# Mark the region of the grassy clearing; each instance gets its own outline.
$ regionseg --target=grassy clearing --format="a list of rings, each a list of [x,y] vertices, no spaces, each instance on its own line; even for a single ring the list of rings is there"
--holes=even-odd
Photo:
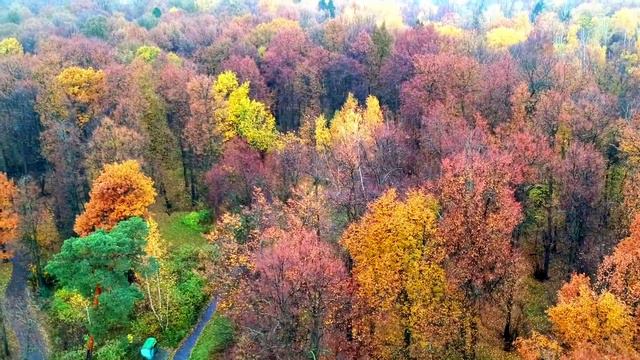
[[[6,289],[10,281],[12,275],[12,271],[13,267],[12,263],[0,263],[0,294],[3,298],[4,297]]]
[[[206,241],[201,232],[187,225],[183,220],[185,216],[189,214],[189,212],[175,212],[169,215],[163,212],[153,213],[154,218],[158,223],[159,231],[171,247],[179,247],[189,245],[196,247],[202,246],[206,244]]]
[[[13,268],[13,263],[0,263],[0,299],[4,299],[6,290],[9,283],[11,279]],[[9,345],[10,352],[13,354],[18,354],[18,341],[16,335],[8,324],[5,318],[5,329]]]
[[[219,353],[229,346],[233,338],[233,329],[230,320],[220,315],[216,314],[203,330],[203,332],[195,346],[189,359],[192,360],[204,360],[215,359]]]

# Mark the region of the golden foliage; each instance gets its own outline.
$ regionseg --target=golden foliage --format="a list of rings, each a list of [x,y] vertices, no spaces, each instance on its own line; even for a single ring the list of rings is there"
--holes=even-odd
[[[434,23],[434,28],[438,34],[452,38],[457,39],[461,39],[464,35],[464,30],[454,25],[443,23],[437,22],[439,23]]]
[[[357,340],[369,345],[377,358],[392,358],[407,351],[416,357],[423,357],[448,343],[455,332],[451,327],[459,316],[459,307],[451,300],[447,290],[445,273],[440,264],[444,257],[443,247],[436,235],[436,225],[439,205],[433,196],[419,191],[411,191],[404,202],[397,198],[396,191],[391,189],[371,204],[363,219],[349,227],[341,241],[353,259],[353,278],[357,286],[354,302],[355,319],[353,325],[353,333]],[[406,345],[405,336],[408,331],[412,334],[410,344]]]
[[[620,10],[616,11],[612,17],[612,24],[615,29],[624,32],[626,35],[631,36],[635,35],[636,30],[640,24],[640,9],[621,8]]]
[[[97,229],[109,230],[120,221],[136,216],[145,217],[149,206],[154,202],[156,194],[152,180],[143,173],[138,162],[134,160],[129,160],[124,162],[107,165],[93,183],[90,194],[90,201],[86,204],[84,213],[78,216],[73,230],[80,235],[84,236]]]
[[[17,39],[13,37],[9,37],[4,39],[0,41],[0,56],[17,55],[23,55],[23,48],[21,43]]]
[[[528,340],[518,340],[517,344],[520,355],[525,359],[557,359],[561,357],[565,359],[585,359],[587,355],[596,358],[617,358],[607,356],[615,354],[626,354],[620,359],[637,359],[638,355],[633,346],[637,328],[635,320],[631,315],[628,307],[611,293],[606,291],[598,295],[591,287],[589,278],[584,275],[573,275],[570,281],[562,286],[558,293],[558,303],[547,312],[553,328],[553,334],[557,341],[535,333]]]
[[[332,120],[330,127],[326,126],[326,121],[323,117],[317,118],[316,123],[315,135],[316,141],[316,148],[320,151],[331,149],[336,157],[342,161],[346,161],[352,166],[357,167],[363,156],[362,151],[367,152],[373,149],[376,137],[376,133],[383,124],[384,118],[378,99],[373,96],[369,96],[366,101],[366,106],[359,106],[357,99],[350,93],[341,109],[337,112]]]
[[[368,97],[366,103],[366,107],[360,107],[356,98],[350,93],[341,109],[336,114],[331,124],[331,134],[333,142],[350,142],[354,139],[358,139],[370,143],[374,141],[374,132],[378,126],[383,123],[383,118],[378,99],[372,95]]]
[[[56,81],[60,86],[66,95],[77,108],[78,113],[77,118],[79,125],[85,125],[91,118],[94,112],[93,110],[103,95],[105,84],[105,73],[101,70],[96,70],[92,68],[84,68],[74,66],[65,68],[56,78]]]
[[[596,295],[589,285],[586,276],[573,276],[571,281],[561,288],[557,305],[548,311],[549,317],[553,324],[554,330],[564,344],[570,347],[575,347],[583,342],[587,342],[605,347],[611,345],[623,348],[630,348],[636,329],[635,325],[627,307],[611,293],[606,292],[601,295]]]
[[[614,249],[613,253],[605,258],[601,264],[598,273],[598,279],[599,285],[607,289],[617,297],[623,301],[637,313],[640,305],[640,216],[636,215],[630,227],[630,235],[619,243]]]
[[[148,231],[147,242],[145,248],[145,252],[147,256],[151,256],[157,259],[164,259],[167,253],[166,243],[161,234],[159,230],[158,223],[154,219],[150,217],[147,221],[148,225]]]
[[[527,33],[521,30],[514,29],[502,26],[500,26],[488,31],[486,36],[489,47],[496,49],[504,49],[524,41],[527,39]]]
[[[331,139],[331,134],[328,127],[326,118],[322,115],[315,120],[315,137],[316,149],[320,152],[328,149],[330,145]]]

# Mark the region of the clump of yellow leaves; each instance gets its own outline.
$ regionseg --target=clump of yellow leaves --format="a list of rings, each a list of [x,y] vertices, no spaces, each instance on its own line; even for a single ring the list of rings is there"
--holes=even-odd
[[[453,25],[437,22],[439,23],[434,23],[434,27],[437,33],[443,36],[445,36],[457,39],[462,38],[464,35],[464,30],[461,28]]]
[[[212,92],[215,105],[214,120],[225,141],[230,140],[235,137],[239,136],[258,151],[267,152],[278,145],[279,134],[276,129],[276,121],[265,104],[249,98],[250,84],[246,82],[239,84],[235,73],[227,71],[219,75],[212,88]]]
[[[375,132],[383,123],[383,116],[378,99],[373,96],[369,96],[364,107],[359,106],[357,99],[351,94],[349,94],[343,106],[335,115],[329,128],[326,118],[323,115],[316,119],[315,128],[315,132],[316,148],[320,151],[326,150],[331,147],[354,145],[372,145],[375,141]],[[356,155],[359,151],[354,151],[352,155]]]
[[[514,18],[512,26],[498,26],[488,31],[486,35],[488,46],[494,49],[504,49],[522,42],[526,40],[531,29],[531,25],[527,17],[521,14]]]
[[[513,29],[507,27],[501,26],[493,29],[487,32],[487,40],[489,47],[496,49],[502,49],[507,48],[513,45],[517,44],[526,40],[527,36],[524,32]]]
[[[579,355],[586,351],[594,358],[607,358],[606,355],[617,354],[628,354],[632,358],[638,357],[633,348],[634,338],[637,332],[636,322],[625,304],[608,291],[598,294],[592,289],[589,278],[584,275],[573,275],[570,281],[559,290],[558,297],[558,304],[548,310],[548,315],[553,327],[553,333],[556,340],[534,333],[531,338],[525,340],[519,339],[517,343],[519,353],[525,359],[559,359],[562,355],[568,358],[584,358]]]
[[[9,37],[4,39],[0,41],[0,56],[17,55],[23,55],[23,48],[21,43],[17,39],[13,37]]]
[[[65,68],[56,78],[56,81],[64,93],[77,109],[77,120],[80,126],[85,125],[92,117],[95,112],[94,109],[102,96],[104,92],[105,80],[105,73],[101,70],[96,70],[92,68],[85,68],[73,66]]]
[[[634,322],[627,307],[611,293],[605,292],[599,295],[592,290],[588,278],[583,275],[574,275],[569,283],[565,284],[559,292],[558,303],[555,307],[549,309],[548,314],[556,333],[564,344],[574,347],[583,342],[587,342],[605,347],[610,344],[622,348],[630,348],[636,331]]]

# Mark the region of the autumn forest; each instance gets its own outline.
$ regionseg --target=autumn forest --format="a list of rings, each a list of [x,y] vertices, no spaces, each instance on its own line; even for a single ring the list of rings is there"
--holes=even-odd
[[[640,360],[640,3],[635,1],[519,0],[0,0],[0,359],[52,360],[187,359],[303,359]]]

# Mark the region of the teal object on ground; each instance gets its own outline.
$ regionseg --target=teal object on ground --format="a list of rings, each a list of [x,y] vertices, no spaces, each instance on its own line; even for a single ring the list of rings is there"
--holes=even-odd
[[[140,351],[141,354],[145,359],[152,360],[156,352],[156,347],[157,341],[155,338],[151,337],[146,339]]]

